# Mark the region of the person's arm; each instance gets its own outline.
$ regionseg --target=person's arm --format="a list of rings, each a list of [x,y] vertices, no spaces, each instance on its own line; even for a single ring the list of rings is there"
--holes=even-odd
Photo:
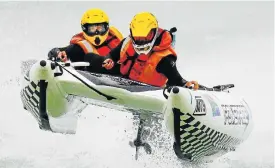
[[[172,86],[184,86],[187,82],[186,80],[182,78],[182,77],[178,71],[176,65],[176,57],[172,55],[170,55],[168,56],[163,58],[159,63],[156,68],[157,72],[161,73],[167,77],[168,79],[167,85]]]
[[[92,69],[97,70],[103,71],[105,74],[105,72],[111,74],[118,75],[120,74],[119,69],[120,68],[119,64],[115,64],[119,61],[120,57],[120,51],[122,47],[123,41],[125,40],[122,40],[118,46],[110,51],[110,53],[106,56],[102,56],[98,54],[92,53],[88,53],[84,55],[83,61],[88,62],[89,62],[92,68]],[[108,59],[109,59],[113,60],[114,64],[114,65],[111,69],[107,69],[104,67],[103,66],[103,62]]]
[[[65,59],[69,59],[73,62],[77,62],[82,61],[84,60],[84,56],[85,54],[83,50],[79,45],[75,44],[71,44],[71,45],[65,47],[55,48],[51,49],[48,54],[48,57],[49,59],[56,58],[60,52],[64,52],[67,58]]]
[[[72,44],[64,48],[60,48],[60,51],[65,51],[67,55],[67,58],[71,60],[73,62],[80,62],[84,61],[85,52],[83,50],[79,45],[75,44]]]

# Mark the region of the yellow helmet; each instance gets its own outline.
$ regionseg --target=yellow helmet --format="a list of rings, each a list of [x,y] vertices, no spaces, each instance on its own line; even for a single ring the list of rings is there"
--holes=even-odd
[[[134,48],[138,54],[145,53],[143,54],[148,54],[151,50],[152,49],[156,39],[157,35],[158,26],[158,22],[156,18],[152,13],[148,12],[143,12],[136,14],[133,18],[130,24],[130,32],[133,43]]]
[[[81,25],[83,32],[84,38],[93,44],[93,45],[98,46],[100,45],[107,39],[109,31],[109,18],[107,14],[102,10],[97,8],[93,9],[90,9],[85,12],[82,17],[81,21]]]

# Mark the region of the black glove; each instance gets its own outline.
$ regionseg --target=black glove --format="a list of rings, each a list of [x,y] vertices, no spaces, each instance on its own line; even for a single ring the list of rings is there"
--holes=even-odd
[[[90,64],[90,65],[96,68],[97,66],[97,68],[101,68],[104,61],[107,57],[104,57],[94,53],[89,53],[84,55],[84,60],[82,61],[89,62]]]
[[[60,49],[58,48],[54,48],[50,50],[48,54],[48,59],[51,60],[56,60],[59,52],[60,52]]]

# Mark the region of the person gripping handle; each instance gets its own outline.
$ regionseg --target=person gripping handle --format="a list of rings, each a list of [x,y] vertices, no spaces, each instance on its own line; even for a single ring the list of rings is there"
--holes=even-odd
[[[123,37],[119,30],[113,26],[108,25],[110,24],[109,16],[102,10],[97,8],[93,8],[86,11],[83,15],[81,19],[81,26],[82,32],[79,33],[73,36],[70,41],[70,43],[67,47],[54,48],[49,51],[48,56],[49,59],[55,58],[59,58],[61,61],[65,62],[69,60],[72,62],[80,62],[85,61],[86,54],[91,53],[95,53],[100,55],[104,57],[109,54],[109,52],[119,44],[123,38]],[[91,72],[108,73],[105,69],[101,68],[101,64],[95,65],[97,64],[93,64],[93,66],[86,69]],[[101,60],[101,58],[93,58],[97,59]],[[78,69],[82,69],[82,67]]]

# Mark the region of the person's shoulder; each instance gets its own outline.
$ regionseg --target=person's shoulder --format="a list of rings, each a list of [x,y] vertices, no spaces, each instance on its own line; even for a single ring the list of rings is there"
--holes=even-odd
[[[111,33],[115,36],[120,40],[124,39],[123,38],[123,35],[122,34],[116,27],[112,26],[109,26],[111,27],[109,28]]]
[[[83,32],[79,32],[81,33],[78,33],[72,36],[71,41],[70,39],[70,44],[75,44],[79,42],[80,41],[85,40],[84,35],[83,37]]]

